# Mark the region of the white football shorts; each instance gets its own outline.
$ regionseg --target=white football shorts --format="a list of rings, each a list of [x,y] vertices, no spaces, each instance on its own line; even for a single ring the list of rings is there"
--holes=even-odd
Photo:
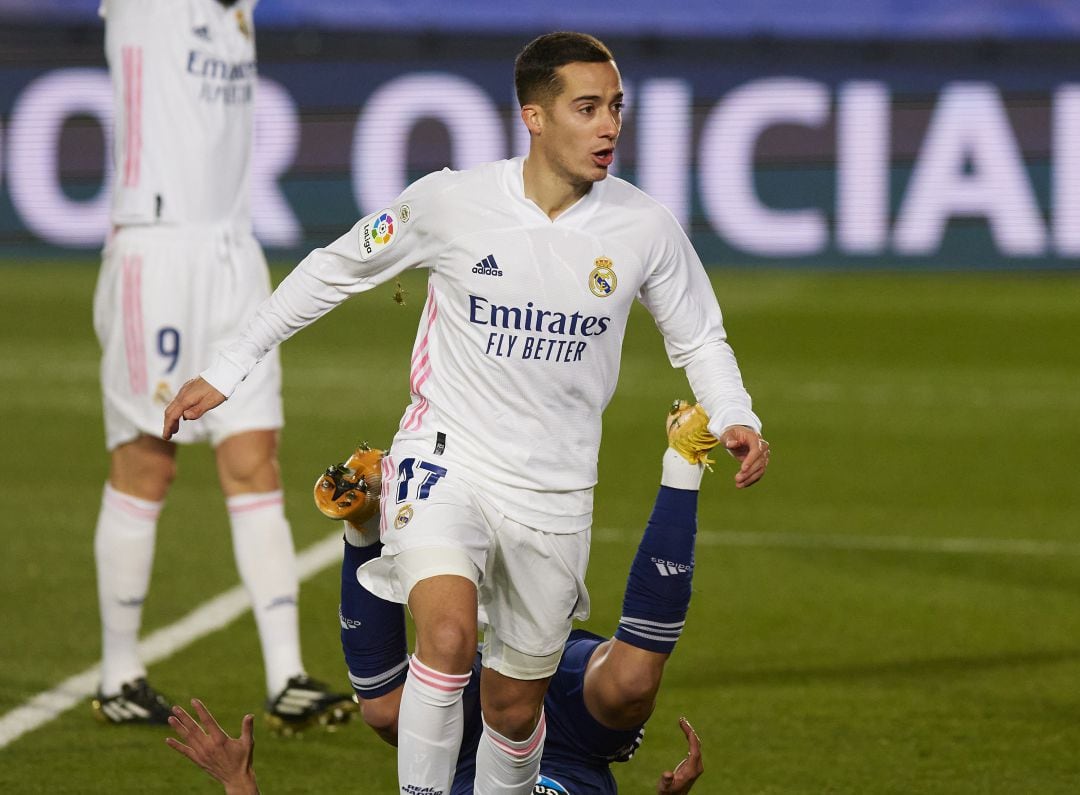
[[[584,579],[588,562],[591,528],[569,534],[538,531],[508,518],[460,470],[462,465],[440,461],[440,456],[415,456],[416,445],[395,445],[383,459],[380,530],[384,548],[380,557],[360,567],[357,577],[363,586],[380,597],[405,604],[412,586],[420,579],[447,573],[470,577],[478,585],[479,625],[494,631],[502,643],[523,654],[538,658],[560,652],[574,621],[589,617],[590,602]],[[461,555],[414,555],[415,550],[453,550],[463,551],[475,569],[463,571]],[[404,551],[411,566],[400,566],[395,558]],[[422,561],[423,569],[418,571],[416,561]]]
[[[269,274],[262,250],[252,234],[225,226],[132,226],[120,228],[106,244],[94,298],[94,327],[102,349],[101,376],[107,450],[146,434],[160,436],[164,409],[183,383],[208,367],[217,349],[239,334],[259,304],[271,294]],[[197,421],[183,423],[174,440],[183,443],[209,441],[215,445],[225,438],[245,431],[281,428],[283,421],[280,363],[276,349],[267,356],[226,402]]]

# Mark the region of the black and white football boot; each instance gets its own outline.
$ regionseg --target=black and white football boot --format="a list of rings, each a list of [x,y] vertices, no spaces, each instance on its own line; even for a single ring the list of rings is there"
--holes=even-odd
[[[276,696],[268,701],[266,707],[266,721],[271,730],[281,735],[288,736],[299,733],[314,726],[319,726],[331,731],[348,722],[359,707],[350,695],[332,692],[326,684],[302,674],[289,679],[284,689]]]
[[[140,678],[122,685],[120,693],[110,696],[105,696],[99,692],[91,704],[93,713],[98,720],[107,724],[134,724],[167,725],[171,710],[170,702],[150,685],[145,678]]]

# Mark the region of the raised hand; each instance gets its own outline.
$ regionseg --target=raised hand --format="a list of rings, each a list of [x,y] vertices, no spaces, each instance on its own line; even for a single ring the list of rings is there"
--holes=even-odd
[[[173,706],[173,715],[168,718],[170,727],[174,730],[180,739],[169,737],[165,740],[167,744],[196,764],[224,786],[227,795],[258,795],[253,764],[254,743],[253,732],[254,715],[248,714],[243,717],[240,737],[233,738],[223,731],[213,716],[200,700],[194,698],[191,703],[203,725],[203,727],[180,706]]]
[[[657,792],[661,795],[678,795],[689,792],[693,785],[703,772],[703,768],[700,739],[686,718],[682,717],[678,722],[688,742],[688,755],[671,771],[665,771],[661,776],[657,785]]]

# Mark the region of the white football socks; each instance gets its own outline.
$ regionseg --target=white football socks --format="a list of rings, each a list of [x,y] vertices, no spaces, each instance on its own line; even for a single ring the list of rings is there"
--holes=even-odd
[[[231,527],[235,559],[241,579],[251,598],[262,649],[268,695],[273,698],[286,686],[288,679],[304,672],[301,657],[298,623],[298,600],[299,586],[294,547],[289,524],[284,513],[282,490],[272,492],[231,496],[226,501]]]
[[[164,502],[150,502],[119,492],[106,483],[95,533],[94,545],[100,613],[102,624],[102,671],[101,692],[107,696],[118,694],[123,684],[146,675],[146,670],[138,655],[138,635],[141,623],[142,606],[148,590],[153,562],[157,520]]]
[[[377,512],[373,517],[369,518],[359,529],[347,521],[343,521],[344,535],[346,542],[355,547],[366,547],[380,541],[379,516]]]
[[[694,464],[689,462],[680,454],[672,448],[668,448],[663,456],[661,485],[684,490],[699,490],[705,468],[703,464]]]
[[[530,737],[522,741],[509,740],[491,728],[485,721],[477,750],[474,789],[475,795],[489,795],[494,792],[503,795],[532,795],[537,780],[546,734],[546,720],[542,711],[538,724]]]
[[[446,674],[424,665],[415,655],[410,658],[409,673],[403,688],[399,711],[398,746],[398,765],[399,789],[403,792],[449,792],[454,775],[463,732],[462,693],[470,678],[470,674]]]

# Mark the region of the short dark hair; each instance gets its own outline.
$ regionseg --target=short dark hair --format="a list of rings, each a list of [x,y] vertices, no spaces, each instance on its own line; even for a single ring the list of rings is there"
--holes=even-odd
[[[589,34],[561,31],[543,35],[530,42],[516,57],[514,70],[515,88],[519,104],[523,106],[534,102],[543,105],[555,98],[562,89],[562,82],[556,71],[560,67],[573,62],[600,63],[614,60],[611,51],[598,39]]]

